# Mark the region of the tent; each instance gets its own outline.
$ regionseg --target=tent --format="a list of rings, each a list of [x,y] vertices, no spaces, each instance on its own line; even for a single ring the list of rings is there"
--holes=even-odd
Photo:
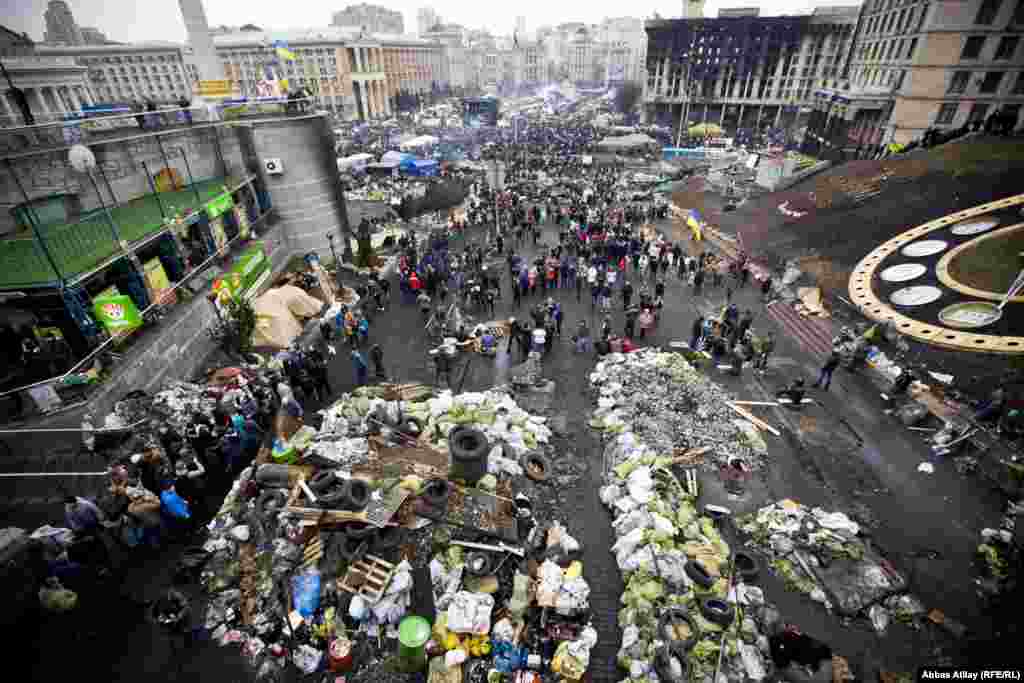
[[[431,145],[436,145],[440,140],[436,137],[428,135],[423,135],[401,142],[400,149],[412,149],[425,147]]]
[[[413,159],[404,161],[401,163],[401,170],[408,175],[417,177],[434,176],[438,175],[438,162],[435,160]]]
[[[372,155],[365,153],[360,153],[338,159],[337,163],[339,171],[354,170],[365,168],[369,161],[373,158]]]
[[[324,303],[291,284],[269,290],[255,299],[253,305],[257,318],[256,328],[253,333],[253,346],[258,347],[271,347],[286,350],[294,340],[302,334],[303,328],[300,319],[310,318],[319,315]]]
[[[633,134],[629,135],[612,137],[607,137],[598,143],[598,147],[606,150],[629,149],[658,144],[653,138],[643,134]]]
[[[400,164],[404,161],[414,159],[413,155],[397,151],[387,151],[380,159],[380,164],[396,165]]]

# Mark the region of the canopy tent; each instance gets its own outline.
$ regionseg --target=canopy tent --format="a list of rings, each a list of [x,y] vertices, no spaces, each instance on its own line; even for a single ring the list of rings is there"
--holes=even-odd
[[[403,161],[400,168],[405,173],[411,176],[423,177],[428,176],[435,176],[438,172],[438,162],[435,160],[414,159]]]
[[[281,349],[287,349],[295,339],[303,333],[303,327],[300,320],[317,316],[323,307],[323,302],[311,296],[299,288],[292,285],[286,285],[281,287],[273,288],[256,298],[253,302],[257,320],[256,327],[253,333],[253,346],[258,347],[269,347]]]
[[[373,156],[367,153],[359,153],[350,156],[338,159],[337,162],[339,171],[343,171],[367,166],[369,161],[373,159]]]
[[[411,149],[423,147],[436,144],[439,142],[439,138],[428,135],[422,135],[400,143],[400,149]]]
[[[627,149],[640,147],[657,144],[656,140],[644,134],[632,134],[629,135],[605,138],[598,143],[599,148],[612,150],[619,149]]]
[[[380,157],[380,164],[384,164],[389,166],[398,165],[405,161],[414,159],[413,155],[397,151],[388,151]]]

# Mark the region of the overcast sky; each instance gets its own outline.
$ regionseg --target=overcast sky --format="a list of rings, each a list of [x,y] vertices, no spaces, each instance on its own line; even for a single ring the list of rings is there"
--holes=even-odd
[[[642,0],[638,2],[613,2],[609,0],[518,0],[512,3],[485,3],[462,0],[438,0],[429,4],[446,21],[453,21],[471,28],[486,28],[498,34],[511,34],[517,15],[526,16],[528,31],[540,26],[572,21],[596,23],[606,17],[633,16],[648,18],[655,12],[666,18],[680,16],[681,0]],[[175,0],[67,0],[79,26],[96,26],[111,39],[126,42],[150,40],[182,41],[186,38],[178,4]],[[329,25],[333,12],[353,3],[348,0],[302,0],[298,2],[254,2],[250,0],[205,0],[204,4],[210,25],[253,23],[265,29],[302,28]],[[19,32],[27,31],[34,40],[42,40],[47,0],[1,0],[0,23]],[[771,0],[760,2],[709,0],[706,6],[706,16],[716,16],[718,7],[759,6],[763,15],[806,12],[811,0]],[[420,0],[385,0],[377,4],[404,12],[406,32],[416,32],[416,9],[428,5]],[[824,0],[813,5],[858,4],[856,0],[847,2]]]

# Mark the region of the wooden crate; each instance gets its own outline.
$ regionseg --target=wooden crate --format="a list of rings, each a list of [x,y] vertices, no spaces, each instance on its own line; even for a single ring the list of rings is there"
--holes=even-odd
[[[396,565],[373,555],[367,554],[364,559],[352,564],[343,578],[337,581],[338,588],[347,592],[364,597],[372,603],[378,602],[383,596],[395,572]],[[361,585],[352,585],[353,573],[360,573],[366,578]]]

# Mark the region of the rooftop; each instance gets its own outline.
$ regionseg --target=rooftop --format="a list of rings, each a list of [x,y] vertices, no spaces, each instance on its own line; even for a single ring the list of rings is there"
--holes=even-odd
[[[409,35],[363,33],[358,27],[326,26],[316,28],[294,29],[279,31],[247,31],[215,36],[213,38],[215,46],[221,48],[259,46],[268,46],[277,41],[282,41],[290,46],[303,45],[319,45],[325,43],[379,42],[384,44],[429,45],[437,45],[436,41],[420,39]],[[364,36],[360,42],[360,36]]]
[[[147,41],[145,42],[118,44],[62,46],[58,47],[50,46],[40,46],[36,48],[36,53],[43,56],[48,55],[56,56],[88,54],[117,54],[144,51],[157,51],[182,50],[186,45],[169,41]]]

